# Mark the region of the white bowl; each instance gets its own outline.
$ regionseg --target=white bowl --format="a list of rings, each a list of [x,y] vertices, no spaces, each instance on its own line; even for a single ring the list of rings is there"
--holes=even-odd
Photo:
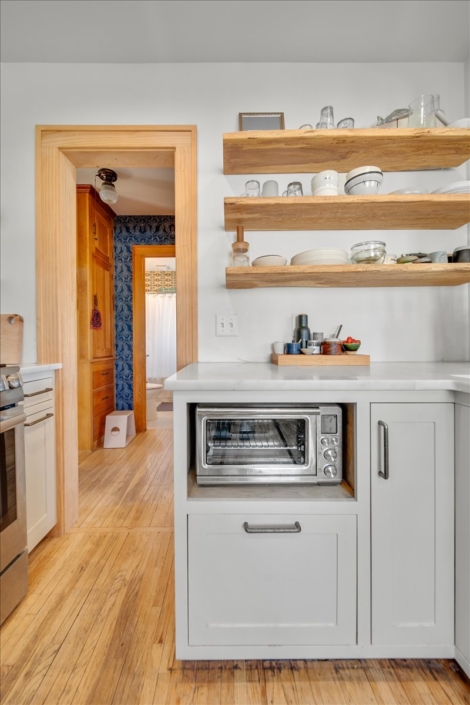
[[[337,171],[333,170],[326,170],[319,173],[312,178],[311,182],[312,188],[317,186],[324,182],[331,182],[338,183],[339,179],[339,175]]]
[[[390,195],[408,194],[411,195],[421,195],[429,193],[423,190],[417,189],[416,189],[412,187],[409,187],[405,188],[390,192]]]
[[[267,255],[256,258],[252,263],[252,266],[268,267],[269,266],[283,266],[287,264],[287,259],[281,256],[277,255]]]
[[[347,195],[375,195],[378,193],[380,186],[380,182],[373,180],[366,180],[366,181],[358,183],[351,187],[346,191]]]
[[[470,118],[463,118],[454,122],[449,125],[450,128],[469,128],[470,126]]]
[[[380,173],[383,177],[383,173],[380,167],[374,166],[362,166],[364,167],[359,167],[348,172],[346,176],[346,182],[355,177],[363,174],[372,173]]]
[[[312,190],[312,195],[315,196],[330,196],[339,195],[339,191],[338,186],[326,186],[322,187],[319,187],[315,189]]]

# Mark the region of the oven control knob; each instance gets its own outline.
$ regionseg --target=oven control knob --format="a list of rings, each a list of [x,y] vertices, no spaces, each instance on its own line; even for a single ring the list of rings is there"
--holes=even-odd
[[[8,377],[8,383],[10,388],[17,388],[22,386],[22,382],[21,378],[19,374],[13,374],[9,376]]]
[[[337,469],[334,465],[330,464],[324,467],[323,472],[326,477],[332,478],[336,477],[337,473]]]
[[[337,457],[337,453],[336,449],[332,448],[333,449],[326,449],[323,454],[326,460],[327,460],[331,461],[336,459]]]
[[[334,436],[331,439],[332,444],[334,445],[338,445],[339,439],[338,441],[338,437]]]
[[[9,388],[8,382],[6,376],[2,375],[0,377],[0,390],[3,391],[8,390]]]
[[[329,444],[329,439],[326,437],[322,437],[321,439],[321,443],[324,447],[325,446]]]

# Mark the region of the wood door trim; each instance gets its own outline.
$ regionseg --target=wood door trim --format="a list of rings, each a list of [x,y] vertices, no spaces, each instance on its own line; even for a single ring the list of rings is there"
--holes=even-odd
[[[78,519],[77,345],[76,228],[76,189],[75,168],[89,160],[93,163],[93,153],[149,153],[172,150],[175,163],[175,213],[178,230],[176,241],[176,256],[178,261],[177,286],[179,293],[176,310],[182,312],[177,321],[178,369],[197,360],[197,130],[196,126],[76,125],[42,125],[36,127],[36,231],[37,355],[38,363],[62,362],[62,369],[57,371],[56,402],[56,458],[58,494],[56,536],[64,534]]]
[[[133,391],[135,420],[137,432],[146,430],[146,340],[145,261],[146,257],[176,257],[176,247],[172,245],[134,245],[132,249],[133,265],[133,277],[132,281],[133,293]],[[176,300],[177,312],[177,320],[186,314],[178,306],[178,295]]]

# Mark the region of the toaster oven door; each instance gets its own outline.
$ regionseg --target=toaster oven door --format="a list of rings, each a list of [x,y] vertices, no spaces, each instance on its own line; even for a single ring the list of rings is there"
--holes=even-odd
[[[316,477],[316,414],[304,410],[276,409],[225,409],[198,409],[198,459],[197,468],[198,482],[210,484],[246,482],[286,482],[305,481],[309,475],[314,482]]]

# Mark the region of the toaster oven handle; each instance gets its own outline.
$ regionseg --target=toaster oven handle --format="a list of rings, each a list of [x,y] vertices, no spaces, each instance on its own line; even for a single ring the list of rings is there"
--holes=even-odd
[[[246,533],[252,534],[267,533],[301,533],[301,524],[297,521],[292,525],[264,525],[250,526],[248,522],[244,522],[243,527]]]
[[[383,421],[379,420],[378,425],[383,427],[384,431],[384,438],[383,442],[384,452],[384,471],[379,470],[379,476],[386,480],[390,479],[389,478],[389,433],[388,424]]]

